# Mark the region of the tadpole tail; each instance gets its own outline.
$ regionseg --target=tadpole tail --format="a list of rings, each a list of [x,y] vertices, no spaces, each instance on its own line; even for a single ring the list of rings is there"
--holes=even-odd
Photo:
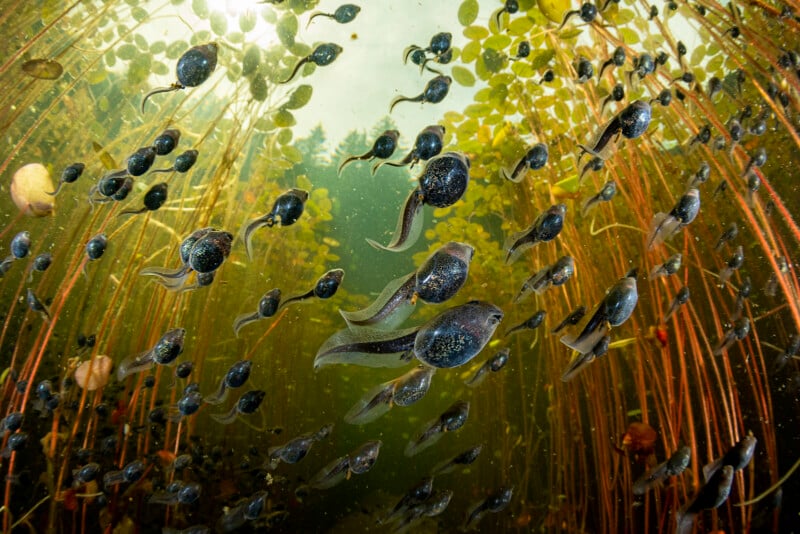
[[[613,64],[613,59],[611,58],[604,62],[599,70],[598,76],[598,80],[601,80],[604,72],[606,68],[612,64]]]
[[[384,246],[371,239],[367,239],[368,243],[375,248],[395,252],[401,252],[413,246],[421,234],[423,225],[422,209],[423,205],[423,195],[419,188],[411,192],[404,204],[398,219],[397,225],[391,241],[388,245]]]
[[[300,295],[294,296],[280,303],[278,310],[280,310],[292,303],[299,302],[314,297],[314,291],[313,289],[305,293]]]
[[[295,76],[297,74],[301,67],[307,63],[309,59],[307,57],[300,60],[289,77],[289,78],[284,81],[280,82],[277,83],[280,85],[285,84],[291,81]]]
[[[411,45],[405,49],[403,53],[403,63],[406,64],[410,55],[417,50],[419,50],[422,48],[416,45]]]
[[[242,314],[236,317],[233,324],[233,328],[235,337],[238,337],[238,333],[242,327],[255,321],[260,318],[258,312],[254,312],[252,313],[248,313]]]
[[[390,103],[389,113],[391,113],[396,105],[401,102],[423,102],[424,98],[424,93],[412,98],[411,97],[399,96],[392,100],[391,105]]]
[[[225,377],[223,377],[220,382],[219,386],[216,392],[203,398],[203,402],[214,405],[223,403],[227,397],[228,391],[225,381]]]
[[[184,88],[184,86],[177,83],[175,83],[167,87],[158,88],[152,91],[145,96],[142,102],[141,107],[141,113],[143,114],[145,109],[145,105],[149,98],[154,95],[157,94],[176,91]]]
[[[141,209],[136,210],[130,209],[132,210],[125,210],[121,212],[117,215],[118,217],[123,215],[134,214],[139,214],[143,213],[148,210],[147,209],[146,207],[142,207]]]
[[[559,31],[563,28],[570,18],[574,15],[579,14],[579,11],[575,10],[566,13],[565,17],[562,22],[560,26],[556,30]]]
[[[252,261],[252,233],[259,228],[266,226],[270,226],[271,214],[267,214],[250,222],[246,228],[244,233],[244,237],[246,252],[248,259]]]
[[[604,98],[601,104],[601,115],[602,115],[608,103],[614,98],[610,94]]]
[[[183,278],[189,273],[190,267],[185,265],[178,269],[170,269],[159,267],[149,267],[145,268],[140,271],[140,276],[154,276],[162,279],[163,280],[175,280]]]
[[[360,157],[356,156],[351,156],[342,161],[337,171],[337,176],[341,176],[342,171],[345,167],[345,166],[354,161],[361,159]]]
[[[55,196],[58,194],[64,183],[63,181],[60,181],[57,186],[55,190],[51,192],[46,192],[46,194],[51,196]]]
[[[502,15],[505,11],[504,7],[499,9],[497,10],[491,15],[491,19],[495,22],[496,27],[500,30],[501,30],[501,19]]]
[[[149,172],[149,174],[162,173],[167,173],[174,172],[175,170],[174,166],[169,168],[163,169],[156,169]]]
[[[236,419],[238,415],[237,409],[237,405],[234,405],[227,413],[221,414],[211,414],[211,418],[220,423],[226,425],[233,423]]]
[[[319,16],[333,17],[332,16],[331,14],[324,13],[320,11],[316,11],[310,15],[306,28],[308,28],[310,25],[313,19]]]

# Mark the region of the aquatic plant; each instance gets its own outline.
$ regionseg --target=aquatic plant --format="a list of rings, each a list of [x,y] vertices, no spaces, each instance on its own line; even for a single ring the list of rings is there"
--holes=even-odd
[[[409,67],[404,87],[387,86],[368,64],[351,63],[365,40],[363,24],[386,6],[371,2],[346,26],[318,21],[303,32],[314,12],[335,13],[337,5],[297,0],[221,8],[205,0],[87,2],[6,2],[0,13],[0,127],[8,146],[0,157],[0,246],[6,247],[0,283],[1,526],[53,532],[216,525],[223,530],[284,524],[287,530],[313,531],[321,516],[356,530],[365,526],[361,507],[383,518],[400,496],[436,468],[451,471],[400,524],[408,525],[436,515],[445,531],[475,524],[498,531],[655,532],[674,528],[681,508],[705,529],[778,531],[791,517],[776,497],[756,501],[794,462],[791,427],[795,423],[800,290],[796,268],[800,205],[790,177],[800,161],[800,29],[792,7],[761,1],[725,6],[705,0],[651,6],[630,0],[593,5],[544,0],[492,1],[464,0],[435,33],[402,37],[416,43],[405,55],[421,67],[433,60],[441,87],[416,97],[434,77]],[[337,310],[363,310],[387,283],[413,271],[438,249],[453,240],[475,249],[468,278],[450,303],[420,301],[401,329],[428,324],[448,308],[480,298],[501,308],[506,325],[519,325],[541,310],[537,324],[501,341],[502,329],[475,359],[438,370],[423,398],[404,409],[388,411],[369,427],[337,424],[377,384],[397,384],[398,371],[330,365],[313,374],[313,356],[329,336],[347,327]],[[435,124],[443,128],[443,150],[469,157],[469,186],[452,206],[433,208],[416,246],[395,255],[368,247],[366,237],[384,243],[418,172],[383,165],[373,178],[368,161],[341,162],[368,152],[381,133],[397,131],[398,154],[408,153],[420,128]],[[638,298],[632,313],[570,382],[560,380],[575,356],[558,338],[581,332],[609,286],[636,267]],[[211,226],[234,236],[229,255],[207,284],[198,271],[192,292],[172,292],[138,275],[147,267],[175,266],[186,236]],[[389,117],[357,115],[335,150],[325,146],[329,118],[323,112],[310,132],[302,109],[318,100],[359,105],[365,91],[380,95],[381,116],[395,95],[412,96]],[[151,99],[144,116],[139,109],[146,92],[175,81],[175,65],[186,51],[217,42],[217,66],[193,89]],[[408,462],[401,450],[423,422],[437,418],[458,399],[470,406],[458,440],[443,439]],[[301,296],[328,272],[341,272],[335,293],[304,306],[277,307],[243,330],[234,317],[253,317],[254,303],[269,290]],[[308,191],[302,214],[291,227],[260,233],[249,256],[242,235],[287,190]],[[540,239],[509,266],[504,241],[553,205],[567,207],[556,239]],[[107,377],[130,356],[147,352],[176,324],[186,329],[185,347],[175,360],[144,365],[122,381]],[[703,484],[702,467],[725,455],[751,431],[758,441],[746,465],[718,469],[730,498]],[[570,281],[514,302],[524,282],[561,258],[573,259]],[[232,363],[253,362],[245,391],[212,410],[201,401],[216,392]],[[171,146],[131,173],[129,157],[170,129],[179,131]],[[125,194],[139,203],[159,181],[170,191],[137,217],[118,217]],[[506,349],[503,370],[473,389],[465,385],[500,348]],[[361,475],[331,492],[305,494],[296,477],[311,481],[322,468],[320,488],[350,472]],[[369,471],[354,468],[357,446],[382,441],[381,460]],[[701,207],[688,221],[668,212],[689,189],[700,191]],[[662,488],[650,485],[677,450],[689,468],[671,474]],[[91,207],[86,193],[105,176],[118,178],[112,191]],[[269,459],[287,438],[305,439],[300,453]],[[658,213],[657,224],[670,219],[670,239],[647,239]],[[588,58],[600,76],[578,76],[577,58]],[[97,236],[104,236],[102,258],[85,248]],[[522,157],[536,145],[546,149],[534,165]],[[586,307],[557,334],[551,330],[580,306]],[[25,231],[30,238],[23,255],[11,241]],[[401,45],[385,63],[404,69]],[[610,182],[616,191],[582,210]],[[196,155],[186,167],[164,153]],[[80,178],[60,173],[80,160]],[[334,78],[345,80],[349,91],[335,95]],[[473,443],[479,451],[449,462]],[[399,127],[416,112],[416,127]],[[736,235],[719,238],[735,222]],[[307,432],[324,427],[326,439]],[[692,298],[675,300],[684,287]]]

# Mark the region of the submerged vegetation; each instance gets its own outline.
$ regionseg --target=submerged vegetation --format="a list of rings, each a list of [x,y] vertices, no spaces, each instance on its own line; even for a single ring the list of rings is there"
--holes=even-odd
[[[798,275],[800,192],[792,174],[800,163],[800,9],[795,3],[613,0],[579,6],[560,0],[464,0],[454,9],[370,1],[361,6],[308,0],[215,2],[208,0],[38,2],[0,0],[0,127],[5,141],[0,164],[0,409],[3,532],[156,532],[202,525],[220,533],[264,528],[298,532],[476,528],[494,531],[600,532],[781,531],[797,514],[782,507],[782,496],[800,492],[795,478],[800,298]],[[410,31],[400,46],[364,48],[378,17],[404,28],[433,9],[446,13],[427,36]],[[342,127],[320,112],[310,130],[297,120],[314,100],[324,101],[330,116],[352,107],[352,123]],[[359,101],[378,94],[382,112],[366,117]],[[404,72],[403,88],[385,84],[381,69]],[[349,131],[332,151],[326,145],[330,131]]]

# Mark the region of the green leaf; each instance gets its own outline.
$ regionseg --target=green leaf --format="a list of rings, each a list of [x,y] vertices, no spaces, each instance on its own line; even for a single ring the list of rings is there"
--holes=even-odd
[[[258,70],[261,60],[261,50],[259,46],[254,44],[249,44],[245,51],[242,62],[242,74],[245,76],[249,76]]]
[[[470,26],[464,29],[463,34],[467,39],[474,40],[479,40],[484,39],[489,36],[489,31],[485,27],[479,26]]]
[[[303,162],[303,155],[298,149],[291,145],[284,145],[282,148],[282,152],[283,156],[293,163],[297,164]]]
[[[633,11],[629,9],[620,9],[617,14],[613,18],[616,25],[621,25],[626,24],[634,20],[635,16]]]
[[[168,46],[166,50],[166,54],[167,58],[171,59],[175,59],[179,58],[182,54],[188,50],[189,45],[186,41],[177,41]]]
[[[474,118],[478,118],[489,115],[492,111],[492,107],[488,104],[469,104],[464,110],[464,114],[468,117]]]
[[[485,66],[488,71],[493,73],[498,72],[502,68],[504,63],[505,57],[494,49],[488,48],[482,53],[482,58]]]
[[[555,49],[547,49],[535,55],[531,62],[531,68],[537,71],[547,66],[550,61],[552,60],[555,55]]]
[[[296,121],[292,113],[287,110],[281,109],[272,115],[272,120],[275,125],[279,127],[289,127],[294,125]]]
[[[211,30],[216,34],[220,36],[224,35],[227,31],[227,27],[228,23],[227,17],[224,12],[217,11],[211,12],[210,21]]]
[[[470,63],[477,58],[481,51],[481,47],[480,42],[476,41],[471,41],[463,48],[461,56],[463,63]]]
[[[285,145],[292,141],[293,133],[291,129],[287,128],[282,128],[278,133],[277,138],[278,144]]]
[[[251,31],[255,28],[257,20],[256,15],[253,10],[249,9],[243,13],[239,17],[239,24],[240,30],[244,33]]]
[[[267,99],[268,93],[268,87],[265,80],[262,76],[254,76],[250,82],[250,89],[251,95],[254,100],[261,102]]]
[[[709,72],[716,73],[719,71],[722,65],[725,58],[723,54],[718,54],[711,58],[706,65],[705,70]]]
[[[285,105],[284,108],[289,109],[299,109],[306,105],[310,100],[313,93],[313,89],[311,85],[300,85],[293,91]]]
[[[503,34],[499,34],[491,37],[486,40],[483,44],[484,48],[491,49],[498,51],[505,50],[511,43],[511,38],[507,35]]]
[[[136,47],[132,44],[123,44],[116,50],[117,56],[121,59],[126,60],[132,60],[136,56],[137,52]]]
[[[196,15],[202,19],[208,18],[210,12],[209,11],[208,6],[206,0],[193,0],[192,5],[192,9]]]
[[[104,57],[105,62],[108,67],[112,67],[116,64],[116,60],[117,58],[114,52],[114,51],[109,49],[105,54]]]
[[[458,12],[458,19],[462,26],[469,26],[476,20],[479,12],[479,4],[477,0],[464,0],[460,6]]]
[[[524,78],[528,78],[534,75],[535,71],[530,64],[521,61],[517,61],[512,64],[511,69],[518,77]]]
[[[166,48],[166,44],[163,40],[159,40],[154,42],[150,44],[150,53],[155,55],[165,52]]]
[[[149,45],[144,37],[137,33],[134,37],[134,42],[139,49],[143,51],[148,51],[149,49]]]
[[[565,40],[571,39],[576,37],[582,34],[583,32],[582,28],[573,28],[561,32],[558,34],[560,39]]]
[[[701,44],[693,50],[691,55],[690,64],[694,66],[699,66],[702,62],[706,54],[706,49],[705,45]]]
[[[622,38],[625,43],[629,45],[638,43],[640,40],[639,33],[629,28],[620,28],[619,31]]]
[[[154,74],[164,76],[170,73],[169,67],[164,63],[160,61],[156,61],[151,67]]]
[[[244,34],[238,31],[234,31],[227,34],[226,38],[229,43],[239,44],[244,42]]]
[[[298,28],[298,23],[297,18],[292,12],[287,12],[279,21],[276,27],[276,32],[279,39],[286,47],[291,47],[294,43]]]
[[[132,18],[138,22],[141,22],[148,18],[149,14],[148,14],[147,10],[137,6],[131,10],[131,14]]]
[[[476,80],[472,72],[468,69],[464,67],[458,66],[454,66],[452,69],[451,74],[454,80],[459,84],[466,87],[470,87],[474,85]]]
[[[516,18],[510,22],[507,28],[508,34],[515,36],[527,35],[533,27],[533,20],[527,16],[523,17]]]

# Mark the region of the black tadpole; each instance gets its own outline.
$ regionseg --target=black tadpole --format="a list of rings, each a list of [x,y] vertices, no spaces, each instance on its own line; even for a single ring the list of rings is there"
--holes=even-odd
[[[316,47],[311,54],[300,60],[287,80],[277,83],[282,84],[286,84],[292,80],[303,65],[310,62],[315,64],[318,66],[327,66],[333,62],[343,50],[340,46],[334,43],[325,43]]]
[[[337,175],[341,175],[343,169],[350,163],[354,161],[359,161],[375,159],[386,159],[392,156],[397,146],[397,141],[400,133],[396,130],[386,130],[376,139],[371,149],[367,152],[361,155],[350,156],[343,160],[338,169]],[[373,166],[372,174],[374,175],[375,169]]]
[[[437,76],[429,81],[421,94],[415,97],[411,97],[399,96],[392,100],[389,111],[391,113],[396,105],[401,102],[439,103],[447,96],[452,79],[448,76]]]
[[[305,203],[308,198],[308,192],[300,189],[291,189],[278,197],[268,213],[250,222],[245,229],[244,236],[245,246],[248,258],[252,258],[252,233],[259,228],[264,227],[272,227],[279,221],[281,226],[289,226],[294,224],[300,217],[304,210]]]
[[[167,200],[168,185],[163,182],[156,184],[150,188],[144,197],[144,205],[141,209],[135,210],[127,210],[120,212],[119,216],[127,214],[140,214],[145,212],[158,210]]]
[[[321,299],[328,299],[335,295],[343,279],[345,272],[341,269],[334,269],[327,272],[321,277],[317,281],[313,289],[303,294],[291,297],[280,304],[278,310],[282,309],[290,304],[300,302],[315,297]]]
[[[184,152],[177,157],[172,167],[164,169],[158,169],[151,171],[151,174],[156,173],[162,173],[175,172],[184,173],[189,171],[195,163],[199,154],[198,150],[191,149]]]
[[[46,193],[49,195],[54,196],[58,194],[62,186],[66,183],[74,183],[82,174],[85,167],[83,163],[73,163],[65,168],[61,176],[55,191]]]
[[[218,49],[215,42],[205,44],[192,47],[179,58],[176,68],[176,73],[177,81],[169,86],[153,90],[144,97],[141,107],[141,112],[144,113],[145,104],[150,97],[156,94],[181,90],[187,87],[195,87],[200,85],[208,79],[215,69],[217,62],[217,53]]]

